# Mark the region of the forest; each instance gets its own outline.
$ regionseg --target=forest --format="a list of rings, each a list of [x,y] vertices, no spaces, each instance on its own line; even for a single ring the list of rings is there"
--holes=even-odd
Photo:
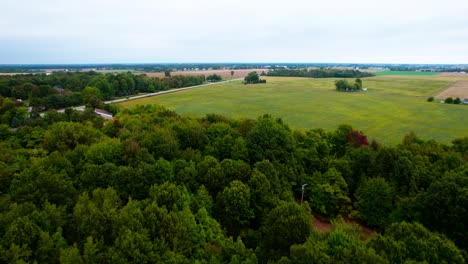
[[[292,77],[297,77],[320,78],[356,78],[371,77],[376,75],[372,73],[357,70],[339,69],[335,69],[331,68],[327,69],[326,68],[314,69],[309,69],[306,68],[302,69],[277,69],[269,71],[266,75],[269,76]]]
[[[211,113],[201,118],[184,117],[161,107],[149,105],[123,110],[112,120],[105,121],[94,115],[91,108],[81,112],[68,109],[63,114],[52,110],[13,129],[7,124],[0,125],[0,263],[296,263],[466,263],[468,246],[468,227],[468,137],[454,139],[450,145],[421,140],[413,133],[408,133],[397,146],[385,146],[373,140],[369,142],[364,133],[348,125],[341,125],[329,132],[322,129],[294,130],[278,118],[266,115],[253,119],[234,119]],[[331,220],[333,228],[328,232],[319,232],[312,224],[314,219]],[[374,229],[371,237],[363,236],[362,227]],[[301,204],[302,189],[305,183],[304,198]],[[10,103],[9,111],[18,108]]]
[[[8,75],[0,76],[0,97],[8,97],[18,99],[29,103],[34,114],[50,109],[57,109],[80,105],[86,103],[86,95],[85,88],[93,87],[87,91],[97,91],[92,95],[101,101],[109,100],[115,97],[127,96],[139,93],[154,92],[177,88],[192,86],[202,84],[205,80],[205,76],[176,76],[161,78],[153,77],[149,77],[143,74],[137,75],[130,72],[115,74],[102,74],[91,71],[89,72],[56,72],[50,75],[42,74],[32,74]]]

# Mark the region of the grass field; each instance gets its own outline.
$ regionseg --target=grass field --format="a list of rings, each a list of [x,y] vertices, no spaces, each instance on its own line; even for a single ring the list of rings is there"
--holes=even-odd
[[[351,124],[354,128],[361,130],[371,138],[387,144],[395,144],[400,142],[405,134],[412,131],[424,139],[434,139],[447,143],[456,137],[468,136],[468,106],[462,105],[447,105],[433,102],[429,103],[424,99],[446,88],[454,81],[453,77],[384,76],[363,79],[363,86],[368,87],[368,91],[356,93],[346,93],[334,91],[334,79],[321,79],[278,77],[266,77],[268,84],[244,85],[240,82],[222,84],[121,103],[121,107],[130,107],[140,104],[157,104],[162,105],[179,113],[195,116],[202,116],[208,113],[217,113],[236,118],[243,117],[255,118],[266,113],[281,118],[294,128],[304,129],[315,128],[335,129],[341,123]]]
[[[385,76],[389,75],[396,76],[433,76],[439,74],[438,72],[425,72],[407,71],[378,71],[374,73],[378,76]]]

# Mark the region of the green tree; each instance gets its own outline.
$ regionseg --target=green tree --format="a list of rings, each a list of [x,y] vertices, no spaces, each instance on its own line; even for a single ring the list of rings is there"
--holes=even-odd
[[[311,217],[304,208],[294,202],[282,202],[270,212],[263,227],[264,238],[263,239],[263,257],[270,259],[276,259],[286,255],[289,251],[290,246],[297,244],[301,244],[305,242],[307,238],[311,233]]]
[[[255,71],[252,72],[250,72],[244,79],[244,83],[247,84],[265,83],[266,83],[266,80],[261,80],[257,72]]]
[[[316,172],[308,181],[306,197],[308,197],[312,208],[317,212],[333,218],[338,214],[342,214],[347,213],[350,202],[351,202],[348,196],[348,188],[346,182],[340,173],[336,169],[332,168],[323,174]]]
[[[211,74],[213,75],[208,75],[206,78],[207,81],[212,82],[218,82],[222,80],[222,77],[220,75],[216,74]]]
[[[371,178],[364,181],[355,193],[356,201],[354,204],[356,209],[353,214],[367,223],[368,225],[381,227],[385,227],[387,223],[389,215],[393,208],[394,193],[390,185],[382,178]]]
[[[115,241],[113,247],[109,249],[112,260],[112,263],[156,263],[156,256],[153,250],[153,246],[146,232],[137,232],[126,229],[121,233],[119,235]]]
[[[97,88],[92,86],[87,86],[82,92],[84,101],[86,106],[88,107],[95,108],[99,107],[102,103],[101,99],[102,99],[101,91]]]
[[[49,128],[44,134],[44,139],[43,144],[45,149],[52,152],[52,151],[57,150],[63,152],[68,150],[72,150],[78,145],[89,145],[100,140],[102,135],[99,131],[92,127],[89,123],[84,125],[83,124],[68,122],[61,122],[51,125]]]
[[[112,86],[108,81],[106,77],[101,75],[100,75],[93,77],[90,81],[89,86],[95,87],[99,89],[101,96],[102,94],[102,99],[106,99],[107,100],[111,99],[114,94],[114,91]]]
[[[443,236],[436,233],[432,233],[428,230],[418,223],[410,223],[402,222],[392,224],[386,231],[384,236],[378,234],[370,241],[369,246],[375,249],[377,253],[383,256],[392,263],[413,263],[410,261],[421,263],[464,263],[465,261],[461,252],[452,242]]]
[[[280,120],[275,120],[269,116],[265,116],[259,118],[257,123],[248,134],[246,138],[250,159],[255,162],[265,160],[285,162],[289,161],[294,157],[295,141],[291,134],[289,127]]]
[[[220,217],[221,222],[228,230],[229,234],[238,235],[240,229],[249,225],[250,221],[254,216],[254,214],[250,204],[251,197],[250,190],[249,186],[239,181],[235,180],[230,183],[229,187],[226,187],[219,195],[217,199],[218,201],[218,209]]]
[[[84,263],[76,244],[75,244],[71,247],[67,247],[69,248],[63,249],[60,253],[60,263],[65,264],[80,264]]]
[[[362,80],[359,78],[358,77],[355,81],[356,86],[358,89],[362,89],[363,85],[362,87]]]
[[[419,204],[421,216],[420,217],[422,223],[429,228],[443,233],[453,240],[463,249],[468,249],[468,243],[466,239],[468,235],[468,224],[466,220],[468,217],[468,211],[465,204],[468,204],[468,179],[467,175],[468,171],[466,168],[464,173],[449,173],[441,179],[433,182],[425,193],[421,195]]]

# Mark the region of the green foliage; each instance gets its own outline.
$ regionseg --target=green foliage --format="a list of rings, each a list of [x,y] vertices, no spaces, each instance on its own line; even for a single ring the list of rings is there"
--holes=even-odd
[[[258,73],[254,71],[252,72],[250,72],[244,79],[244,83],[247,84],[253,84],[262,83],[266,83],[266,80],[264,80],[260,79]]]
[[[101,101],[102,97],[100,90],[98,88],[90,86],[87,87],[86,86],[82,93],[83,94],[84,102],[87,107],[95,108],[99,107],[102,103]]]
[[[258,119],[258,121],[248,134],[246,140],[250,158],[251,161],[260,161],[265,160],[285,162],[291,160],[293,156],[293,150],[295,146],[295,142],[290,132],[290,128],[280,120],[276,120],[269,116],[263,116]]]
[[[253,210],[250,205],[251,198],[251,194],[249,186],[237,180],[230,183],[219,195],[217,199],[219,203],[217,207],[221,223],[225,226],[230,234],[237,235],[242,227],[248,226],[250,221],[254,216]]]
[[[43,144],[45,149],[49,151],[53,151],[57,150],[62,152],[70,149],[74,149],[78,144],[85,145],[89,145],[98,141],[101,137],[101,133],[88,124],[84,125],[78,123],[66,122],[59,122],[54,124],[45,132]]]
[[[391,213],[393,207],[394,193],[390,185],[382,178],[371,178],[364,181],[357,190],[355,194],[356,200],[355,205],[356,211],[352,213],[370,226],[385,227],[387,223],[389,214]]]
[[[460,250],[450,241],[443,236],[429,231],[420,224],[416,223],[412,224],[404,222],[392,224],[386,231],[385,236],[379,235],[372,239],[370,244],[377,252],[385,257],[392,263],[408,263],[405,261],[414,261],[432,263],[466,263]]]
[[[466,207],[468,200],[468,170],[466,169],[461,173],[451,173],[439,180],[431,184],[427,192],[420,196],[421,215],[420,219],[422,223],[429,228],[445,234],[463,248],[468,248],[468,243],[466,239],[468,232],[468,225],[466,221],[468,214]]]
[[[255,120],[237,120],[214,114],[197,119],[178,115],[161,107],[145,106],[119,113],[116,120],[108,121],[102,126],[92,118],[87,121],[70,110],[65,113],[53,112],[16,130],[3,125],[0,135],[0,263],[7,263],[115,263],[141,262],[146,263],[310,263],[464,263],[466,246],[467,156],[466,138],[455,139],[451,146],[421,139],[410,133],[399,146],[373,144],[356,148],[349,138],[352,127],[344,124],[334,131],[292,129],[280,120],[266,115]],[[363,223],[387,231],[373,235],[372,241],[367,243],[369,228],[347,223],[340,215],[348,216],[349,211]],[[318,229],[320,233],[313,232],[311,211],[331,220],[331,230]],[[300,184],[308,183],[304,193],[305,202],[300,206],[301,194]],[[401,222],[405,221],[420,221],[424,225]],[[128,79],[114,76],[118,82]],[[136,81],[134,89],[143,84]]]
[[[357,78],[354,83],[350,83],[346,80],[339,80],[335,81],[335,86],[337,91],[341,91],[352,92],[358,91],[362,89],[362,80],[358,78]]]
[[[293,202],[282,202],[270,212],[266,220],[263,231],[264,233],[263,245],[264,257],[269,258],[278,258],[288,252],[291,245],[304,243],[309,235],[311,234],[311,221],[312,217],[308,214],[304,208]]]
[[[208,75],[206,78],[207,81],[212,82],[218,82],[222,80],[222,77],[220,75],[216,74],[211,74],[213,75]]]
[[[340,172],[333,168],[332,168],[323,174],[319,172],[314,173],[314,175],[307,179],[308,187],[307,185],[305,197],[309,197],[309,201],[313,210],[318,213],[332,218],[339,214],[345,214],[349,209],[349,205],[351,201],[348,195],[348,187]]]
[[[356,70],[348,70],[330,69],[326,69],[320,68],[322,69],[280,69],[270,70],[267,75],[270,76],[280,76],[297,77],[320,78],[334,78],[332,77],[341,78],[353,78],[370,77],[375,75],[369,72],[364,72]]]

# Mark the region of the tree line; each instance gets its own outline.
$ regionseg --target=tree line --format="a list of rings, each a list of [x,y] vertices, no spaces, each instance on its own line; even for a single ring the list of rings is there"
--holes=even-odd
[[[205,80],[205,76],[176,76],[161,78],[157,78],[149,77],[143,74],[139,75],[132,74],[131,72],[115,74],[101,74],[94,72],[58,72],[49,75],[43,74],[36,74],[5,76],[0,76],[0,96],[25,100],[29,101],[30,106],[34,107],[39,111],[50,109],[64,108],[70,106],[80,105],[85,102],[83,92],[86,87],[95,87],[99,92],[99,100],[108,100],[112,98],[131,95],[139,93],[154,92],[202,84]]]
[[[371,77],[376,75],[370,72],[365,72],[357,70],[339,69],[319,68],[321,69],[309,69],[305,68],[303,69],[279,69],[271,70],[265,75],[269,76],[292,77],[297,77],[320,78],[356,78]]]
[[[369,141],[364,133],[345,124],[329,132],[321,129],[293,130],[280,119],[265,115],[255,119],[233,119],[214,114],[199,118],[182,117],[172,111],[156,106],[140,106],[122,111],[112,120],[106,121],[94,115],[91,109],[81,112],[68,109],[63,113],[51,111],[12,132],[7,125],[0,125],[0,262],[103,263],[328,263],[465,263],[467,255],[468,153],[468,137],[456,139],[449,145],[420,139],[410,132],[398,146],[384,146],[375,141]],[[333,230],[322,234],[311,226],[313,217],[332,220]],[[377,231],[371,238],[365,239],[358,225],[347,224],[343,218],[351,218]],[[300,203],[302,184],[307,184],[304,191],[304,204]]]

